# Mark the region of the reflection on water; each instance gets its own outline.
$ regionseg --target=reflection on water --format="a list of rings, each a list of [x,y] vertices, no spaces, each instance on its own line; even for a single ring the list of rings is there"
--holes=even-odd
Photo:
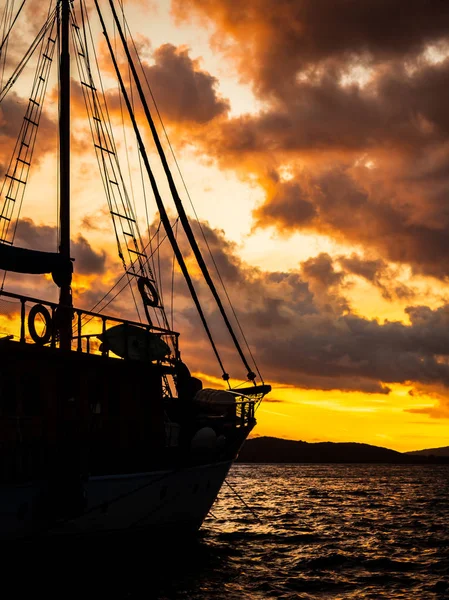
[[[73,543],[58,550],[57,571],[66,584],[57,588],[58,597],[88,598],[92,597],[141,599],[248,599],[271,598],[294,599],[374,599],[434,600],[449,598],[449,469],[444,467],[360,465],[236,465],[228,478],[233,489],[225,485],[198,539],[180,545],[153,541],[146,536],[123,536],[95,546]],[[49,591],[55,579],[47,577],[32,585]],[[233,488],[258,516],[258,521],[237,496]]]

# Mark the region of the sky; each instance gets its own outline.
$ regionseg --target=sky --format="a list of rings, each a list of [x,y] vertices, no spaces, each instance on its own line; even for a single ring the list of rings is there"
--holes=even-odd
[[[327,0],[125,0],[127,20],[183,177],[181,180],[160,124],[159,129],[184,204],[219,288],[220,283],[204,242],[208,244],[263,379],[274,387],[259,408],[254,434],[309,441],[357,441],[405,451],[448,445],[449,420],[449,4],[438,0],[333,0],[331,9]],[[112,286],[122,274],[93,149],[75,61],[72,56],[72,253],[75,259],[74,304],[90,309]],[[15,244],[38,249],[57,249],[57,88],[54,76],[49,83]],[[117,132],[117,147],[142,230],[156,231],[159,221],[150,190],[142,188],[133,132],[123,110],[106,47],[91,6],[90,19],[110,115]],[[174,325],[181,333],[182,358],[209,388],[224,385],[180,274],[174,271]],[[0,105],[0,175],[4,177],[30,93],[34,72],[33,61]],[[245,372],[203,284],[181,232],[179,239],[204,304],[224,362],[235,384],[245,380]],[[4,83],[45,18],[47,3],[33,3],[25,8],[18,29],[11,34]],[[20,277],[8,273],[6,289],[55,299],[58,291],[47,276]],[[164,242],[159,258],[167,299],[171,287],[173,255]],[[171,216],[175,213],[149,136],[145,130],[150,158]],[[0,330],[5,333],[16,325],[17,306],[0,302]],[[134,317],[131,297],[125,293],[108,306],[108,312]],[[126,64],[111,29],[120,64]],[[104,1],[106,22],[112,23]],[[138,122],[144,118],[136,103]]]

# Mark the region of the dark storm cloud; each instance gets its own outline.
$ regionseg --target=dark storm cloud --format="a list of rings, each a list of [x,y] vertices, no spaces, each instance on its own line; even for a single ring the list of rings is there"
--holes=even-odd
[[[218,95],[216,91],[218,80],[200,68],[198,61],[192,60],[187,49],[183,48],[177,48],[171,44],[164,44],[153,52],[154,65],[145,65],[145,72],[157,102],[168,120],[174,122],[195,122],[202,123],[210,121],[215,117],[226,113],[229,109],[229,103]]]
[[[15,241],[15,245],[29,248],[37,250],[53,252],[57,251],[57,230],[55,226],[37,225],[30,219],[22,219],[18,225]],[[74,266],[74,270],[78,273],[86,275],[95,273],[100,274],[105,271],[106,254],[104,251],[96,252],[85,238],[79,234],[76,238],[71,241],[71,255],[75,259]]]
[[[449,118],[445,109],[448,97],[449,69],[449,59],[437,65],[417,64],[417,72],[411,72],[404,64],[392,63],[381,68],[365,86],[341,84],[339,73],[331,69],[295,82],[289,89],[288,95],[283,92],[271,100],[268,108],[256,115],[246,115],[223,122],[221,131],[211,131],[210,144],[214,150],[214,143],[232,157],[249,153],[259,153],[276,151],[293,152],[298,156],[329,159],[336,153],[351,158],[364,152],[376,152],[379,159],[383,152],[393,153],[394,159],[397,152],[414,159],[425,146],[436,151],[435,145],[445,142],[449,127]],[[426,175],[425,167],[429,164],[419,165]],[[441,173],[442,165],[438,165],[437,173]]]
[[[383,297],[387,300],[391,300],[395,298],[411,301],[415,298],[415,292],[412,288],[397,280],[397,272],[381,259],[367,259],[359,256],[354,253],[347,257],[341,257],[337,260],[345,273],[355,275],[364,279],[379,289]]]
[[[439,361],[440,356],[449,356],[449,345],[447,341],[449,330],[446,322],[442,331],[440,327],[433,329],[413,322],[410,327],[399,323],[380,323],[358,317],[352,314],[340,316],[331,320],[321,314],[307,319],[301,318],[296,320],[296,327],[290,336],[274,338],[271,345],[263,346],[263,362],[270,365],[270,370],[281,375],[282,381],[292,381],[295,365],[300,380],[302,372],[311,387],[315,387],[314,377],[332,382],[335,389],[342,389],[341,381],[352,381],[352,386],[358,385],[360,390],[367,391],[364,384],[378,382],[382,387],[386,384],[419,382],[429,384],[442,384],[447,388],[449,384],[449,365]]]
[[[422,386],[440,389],[442,415],[449,397],[449,305],[435,310],[425,306],[411,306],[406,311],[410,320],[409,325],[398,322],[380,322],[355,315],[344,297],[346,276],[355,272],[376,284],[376,277],[385,277],[383,263],[341,256],[335,261],[323,254],[303,262],[298,269],[287,272],[266,272],[249,266],[236,256],[237,248],[226,240],[223,232],[202,222],[202,230],[212,249],[216,263],[224,266],[223,281],[260,368],[266,380],[309,389],[356,391],[388,395],[392,383]],[[169,295],[174,277],[175,328],[183,333],[180,340],[182,356],[192,370],[220,375],[197,314],[188,297],[182,277],[177,268],[172,276],[172,253],[165,241],[161,247],[160,263],[164,282],[166,308],[171,302]],[[245,372],[233,348],[228,334],[200,274],[193,268],[194,282],[227,369],[234,378],[243,377]],[[25,221],[25,228],[20,231],[16,243],[40,249],[53,250],[56,242],[55,229]],[[77,271],[97,268],[100,272],[104,265],[104,256],[95,253],[83,239],[74,242],[74,253],[78,258]],[[76,305],[91,308],[110,288],[100,279],[94,289],[87,290],[78,296]],[[124,292],[106,311],[115,315],[118,309],[131,318],[132,298]],[[180,231],[178,237],[186,259],[190,262],[193,258]],[[221,292],[232,322],[234,318],[225,298]],[[241,338],[239,327],[235,325],[236,334]],[[121,275],[121,270],[117,267],[116,276]]]
[[[272,172],[271,176],[275,182],[275,190],[269,205],[264,205],[262,216],[267,218],[269,222],[276,221],[283,218],[287,208],[292,220],[297,226],[306,225],[312,222],[314,217],[316,217],[316,210],[313,204],[309,200],[299,184],[295,181],[291,181],[280,184],[279,176]]]
[[[211,228],[207,222],[202,222],[197,221],[192,223],[192,227],[196,239],[197,239],[209,267],[212,272],[218,270],[222,278],[228,282],[238,283],[242,278],[242,272],[244,269],[242,262],[238,255],[237,249],[235,244],[226,239],[224,231]],[[248,276],[249,267],[245,267]],[[185,248],[187,248],[186,242],[184,241]]]
[[[275,226],[281,233],[305,230],[325,234],[341,242],[366,246],[377,259],[411,265],[414,273],[446,278],[449,274],[449,118],[447,108],[449,97],[449,58],[444,59],[449,47],[449,4],[436,0],[430,1],[370,0],[365,2],[339,0],[330,7],[327,1],[252,0],[237,6],[231,0],[174,2],[173,13],[179,18],[201,17],[211,25],[213,47],[231,60],[262,102],[263,111],[234,118],[223,118],[195,136],[196,143],[224,167],[234,169],[243,177],[250,176],[265,189],[265,200],[254,213],[256,225],[262,227]],[[290,179],[281,177],[284,165],[290,168]],[[425,54],[433,47],[434,60],[430,63]],[[408,290],[398,288],[397,295],[406,295]]]
[[[410,320],[410,326],[399,322],[380,322],[355,315],[344,296],[346,278],[355,272],[372,280],[373,285],[380,285],[376,278],[387,281],[391,274],[383,263],[350,256],[333,261],[329,255],[323,254],[303,262],[298,269],[287,272],[267,272],[250,267],[235,256],[236,247],[228,243],[222,232],[202,223],[203,232],[208,240],[213,240],[213,255],[223,265],[234,266],[224,278],[229,295],[264,377],[269,381],[277,381],[309,389],[358,391],[388,395],[392,383],[438,386],[449,391],[449,307],[433,310],[424,306],[409,307],[406,311]],[[213,355],[209,350],[197,315],[186,295],[178,296],[183,277],[175,272],[175,305],[181,299],[181,305],[175,313],[175,325],[182,332],[181,345],[183,356],[193,370],[220,375]],[[215,338],[227,369],[233,377],[244,377],[244,367],[239,363],[219,314],[200,276],[196,273],[194,281],[202,299]],[[162,254],[162,264],[165,271],[165,286],[172,286],[169,253],[167,247]],[[193,259],[180,234],[180,242],[187,260]],[[228,307],[230,318],[235,321]]]
[[[342,271],[337,271],[333,261],[328,253],[322,253],[316,256],[300,263],[300,271],[310,290],[314,295],[315,303],[320,306],[320,310],[324,312],[331,312],[337,314],[348,311],[350,307],[346,299],[342,294],[339,288],[344,283],[345,273]]]
[[[172,0],[173,13],[180,19],[188,19],[195,15],[202,17],[207,22],[213,24],[215,46],[237,59],[241,73],[259,89],[266,92],[288,87],[295,79],[298,72],[311,68],[330,60],[344,62],[361,56],[367,61],[383,61],[416,53],[430,42],[446,38],[449,30],[449,5],[442,0],[411,0],[405,3],[400,0],[334,0],[331,4],[326,0],[251,0],[241,3],[230,0]]]
[[[290,210],[291,200],[288,192],[284,207],[281,183],[278,187],[275,203],[267,202],[255,211],[255,216],[260,226],[275,225],[284,231],[294,232],[299,228],[326,234],[345,242],[360,244],[377,252],[387,261],[409,264],[415,273],[435,276],[445,279],[449,274],[449,197],[438,190],[439,204],[431,199],[432,189],[422,190],[416,185],[404,190],[404,183],[399,181],[396,189],[382,169],[372,169],[361,167],[334,166],[328,170],[302,173],[301,177],[303,184],[300,199],[306,198],[315,208],[317,216],[308,223],[296,222]]]
[[[372,283],[377,284],[382,276],[388,268],[386,262],[380,259],[374,260],[368,260],[364,259],[353,253],[350,257],[342,257],[339,262],[347,272],[360,276]]]
[[[20,97],[15,92],[11,92],[4,99],[0,105],[0,159],[2,163],[2,170],[0,175],[3,175],[4,171],[11,159],[13,150],[17,140],[21,125],[25,116],[28,103],[28,99]],[[33,160],[34,164],[38,164],[48,152],[54,152],[56,148],[56,123],[48,117],[44,110],[41,115],[39,127],[36,139],[36,151],[33,155]]]
[[[344,273],[336,271],[331,257],[326,253],[322,253],[316,257],[311,258],[301,263],[301,270],[306,280],[309,281],[315,282],[319,285],[328,288],[340,284]]]
[[[217,91],[218,80],[201,68],[199,60],[191,59],[188,48],[176,46],[166,43],[151,52],[152,65],[143,59],[142,64],[145,78],[148,82],[159,109],[164,119],[171,124],[180,124],[187,127],[197,124],[204,124],[218,117],[226,115],[229,109],[229,104],[227,100],[221,97]],[[108,92],[108,102],[113,109],[120,111],[119,99],[116,90]],[[153,107],[153,100],[145,85],[149,105]],[[103,54],[102,63],[110,68],[109,60]]]

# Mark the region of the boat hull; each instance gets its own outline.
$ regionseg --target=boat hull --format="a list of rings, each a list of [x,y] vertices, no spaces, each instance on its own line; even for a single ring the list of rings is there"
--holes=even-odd
[[[233,461],[223,461],[185,468],[132,474],[95,477],[89,478],[83,485],[85,504],[83,512],[76,516],[54,519],[36,518],[35,509],[43,492],[39,485],[3,485],[0,489],[0,540],[27,540],[51,536],[80,535],[149,530],[155,535],[160,531],[165,537],[170,530],[178,536],[192,534],[200,528],[218,494]]]
[[[2,362],[0,376],[0,539],[15,540],[54,536],[150,529],[167,533],[170,529],[179,536],[199,529],[217,495],[229,469],[254,425],[254,402],[248,400],[223,407],[196,405],[193,396],[171,397],[163,392],[164,371],[162,365],[63,350],[7,340],[0,347]]]

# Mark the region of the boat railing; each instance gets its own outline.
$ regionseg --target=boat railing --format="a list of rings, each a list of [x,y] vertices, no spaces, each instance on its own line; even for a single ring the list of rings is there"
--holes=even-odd
[[[246,427],[254,422],[255,416],[255,409],[256,401],[252,399],[244,397],[237,397],[235,407],[236,405],[236,425],[242,427]]]
[[[159,337],[168,344],[175,358],[178,354],[178,341],[179,333],[152,325],[137,322],[74,307],[69,307],[72,314],[72,334],[71,351],[87,354],[96,354],[104,356],[115,356],[99,336],[104,336],[109,327],[123,324],[123,355],[117,358],[133,358],[128,355],[131,341],[131,332],[137,327]],[[3,301],[12,304],[17,304],[17,309],[5,311],[0,310],[0,318],[3,313],[7,320],[8,331],[1,339],[13,339],[23,344],[30,344],[60,348],[60,342],[57,323],[59,309],[65,308],[56,303],[27,296],[4,291],[0,291],[0,308]]]

